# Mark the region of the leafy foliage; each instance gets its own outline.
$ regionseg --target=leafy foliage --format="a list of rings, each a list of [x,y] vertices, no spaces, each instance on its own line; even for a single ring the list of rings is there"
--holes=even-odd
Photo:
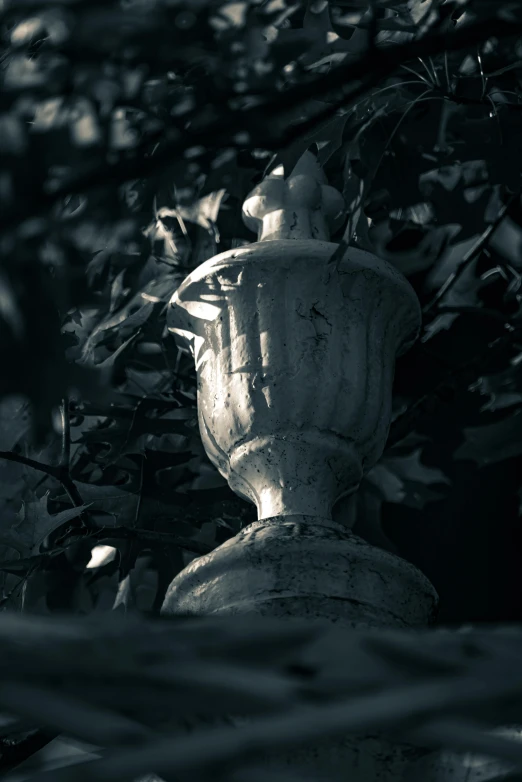
[[[0,360],[5,369],[0,380],[0,555],[2,607],[37,612],[159,611],[167,584],[191,559],[221,544],[254,518],[254,509],[234,496],[206,458],[197,430],[195,368],[167,336],[165,305],[189,271],[217,253],[255,240],[239,219],[242,200],[268,169],[282,162],[288,175],[305,149],[315,150],[332,184],[342,191],[347,205],[346,221],[334,237],[385,257],[408,276],[424,308],[421,342],[397,364],[394,417],[387,454],[363,482],[358,501],[358,532],[381,545],[393,547],[379,527],[382,503],[399,503],[421,511],[451,489],[455,464],[464,459],[482,466],[520,455],[522,207],[520,195],[522,98],[522,9],[519,3],[494,0],[189,0],[41,0],[6,0],[0,7],[1,66],[0,77]],[[438,461],[430,454],[427,421],[465,399],[471,412],[460,416],[451,463]],[[340,503],[337,517],[348,524],[348,510]]]
[[[310,778],[302,767],[296,777],[284,769],[281,753],[324,738],[371,733],[409,741],[412,745],[474,750],[498,759],[499,778],[521,762],[522,746],[516,735],[497,731],[500,724],[520,721],[520,629],[502,627],[471,631],[370,631],[355,633],[345,628],[253,618],[182,618],[161,622],[120,617],[41,619],[4,614],[0,623],[2,659],[0,682],[0,704],[22,725],[38,724],[90,746],[90,756],[72,766],[33,774],[35,782],[82,780],[118,780],[149,773],[199,778],[255,779],[264,773],[275,779]],[[199,721],[200,731],[192,732]]]

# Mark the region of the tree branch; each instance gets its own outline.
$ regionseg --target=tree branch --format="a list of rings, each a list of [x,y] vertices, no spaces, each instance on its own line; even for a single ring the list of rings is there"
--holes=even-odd
[[[0,451],[0,458],[22,464],[44,473],[58,481],[61,482],[59,476],[60,468],[49,465],[11,451]]]
[[[55,467],[11,451],[0,451],[0,458],[25,465],[46,474],[60,483],[75,507],[78,507],[84,504],[80,494],[74,482],[70,477],[68,469],[64,470],[62,466]]]
[[[135,179],[148,177],[171,163],[173,159],[191,146],[217,149],[230,146],[232,136],[243,130],[249,133],[252,140],[243,147],[282,148],[319,126],[334,115],[338,110],[369,90],[385,77],[390,75],[404,63],[417,57],[435,55],[447,51],[455,51],[479,44],[493,37],[513,37],[522,31],[522,23],[496,18],[465,25],[450,32],[430,33],[419,39],[401,44],[374,48],[359,59],[340,66],[306,83],[297,85],[278,94],[269,100],[241,110],[232,110],[199,128],[195,119],[186,133],[172,132],[157,150],[148,143],[136,150],[138,157],[96,167],[91,166],[41,193],[37,203],[29,211],[6,215],[2,227],[7,231],[26,219],[49,209],[62,198],[73,193],[83,193],[111,182],[116,185]],[[256,133],[261,118],[266,129],[266,119],[277,119],[318,97],[324,100],[340,90],[341,94],[323,111],[271,139]],[[361,84],[346,92],[346,84],[363,80]]]
[[[68,537],[69,542],[72,538],[102,541],[107,545],[112,541],[120,540],[137,541],[146,541],[164,546],[171,545],[201,556],[210,553],[215,547],[200,541],[166,532],[162,533],[151,530],[120,526],[118,527],[98,527],[95,532],[87,531],[71,531]],[[0,571],[5,571],[17,575],[23,572],[36,558],[32,558],[0,561]],[[40,562],[45,558],[63,552],[63,545],[58,548],[48,550],[37,557]]]
[[[165,545],[173,545],[201,556],[209,553],[215,548],[208,544],[185,537],[171,534],[167,532],[162,533],[144,529],[137,529],[125,527],[108,527],[99,529],[94,533],[89,535],[89,538],[108,540],[144,540]]]

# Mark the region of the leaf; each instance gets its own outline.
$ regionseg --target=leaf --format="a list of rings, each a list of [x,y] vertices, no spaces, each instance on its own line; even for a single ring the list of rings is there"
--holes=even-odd
[[[75,481],[80,494],[88,506],[88,512],[99,512],[115,517],[113,521],[107,519],[102,526],[114,526],[117,520],[123,524],[134,518],[137,505],[139,501],[139,492],[122,491],[116,486],[112,485],[108,486],[91,484]],[[58,500],[66,500],[65,494],[58,498]]]
[[[343,132],[349,117],[348,112],[340,116],[336,116],[323,123],[316,129],[303,135],[296,141],[276,154],[270,163],[270,171],[283,164],[285,180],[290,176],[304,153],[312,144],[316,144],[318,149],[317,157],[322,166],[342,146]],[[328,104],[322,101],[312,100],[307,102],[307,112],[300,112],[296,120],[301,122],[312,116],[318,114],[326,108]]]
[[[488,411],[494,411],[516,406],[522,405],[521,375],[522,371],[522,354],[519,354],[511,360],[509,368],[503,371],[490,375],[485,375],[481,377],[470,387],[469,391],[475,391],[488,398],[486,404],[481,408],[481,412]]]
[[[117,274],[112,283],[111,289],[110,314],[114,313],[121,304],[124,298],[126,292],[124,289],[124,284],[125,270],[123,270]]]
[[[493,464],[522,454],[522,410],[516,410],[513,415],[507,417],[500,421],[476,427],[464,428],[465,442],[455,451],[454,458],[461,460],[472,460],[480,467]]]
[[[413,23],[418,24],[426,18],[434,4],[433,0],[408,0],[408,9]]]
[[[419,178],[419,187],[422,194],[430,203],[440,225],[457,224],[459,228],[459,240],[462,241],[487,228],[486,215],[490,203],[496,192],[489,182],[486,160],[468,160],[461,163],[445,166],[424,172]]]
[[[367,474],[366,480],[371,483],[384,501],[394,503],[401,503],[421,510],[428,502],[434,501],[444,496],[428,487],[437,484],[451,484],[450,480],[440,469],[424,465],[421,461],[422,448],[419,447],[409,454],[400,456],[386,457]]]
[[[161,207],[157,212],[157,218],[174,217],[191,222],[201,226],[211,233],[215,233],[218,214],[226,192],[225,188],[211,193],[189,205],[184,205],[178,204],[174,209],[166,207]]]
[[[372,226],[368,231],[368,235],[373,244],[376,253],[381,257],[390,262],[407,277],[428,269],[443,255],[449,242],[459,231],[459,227],[454,225],[446,225],[442,227],[424,226],[410,220],[399,220],[391,219]],[[404,212],[414,212],[415,207],[411,207]]]
[[[157,574],[150,568],[149,564],[150,557],[144,556],[138,558],[135,565],[125,577],[120,581],[114,602],[113,609],[115,610],[119,608],[127,612],[132,610],[143,611],[148,611],[152,610],[158,587],[158,579]]]
[[[404,485],[402,479],[391,470],[383,464],[378,464],[367,473],[366,480],[376,487],[383,500],[394,503],[402,503],[405,497]]]
[[[310,0],[308,1],[304,18],[302,32],[309,37],[311,45],[305,55],[300,58],[303,65],[310,65],[327,53],[329,48],[327,39],[328,33],[332,30],[332,26],[330,18],[329,3],[323,0]]]
[[[10,529],[3,531],[0,536],[0,543],[15,549],[24,557],[38,554],[42,543],[47,536],[60,527],[78,516],[88,507],[85,505],[65,510],[57,514],[49,514],[48,509],[48,499],[50,492],[48,491],[40,500],[24,502],[20,511],[15,515],[14,522]]]
[[[477,295],[484,283],[476,273],[478,261],[478,256],[463,270],[459,277],[439,303],[443,306],[459,307],[466,306],[480,306],[480,301]],[[467,249],[476,242],[476,236],[471,240],[460,243],[451,248],[448,253],[435,268],[430,280],[430,286],[436,288],[434,281],[445,280],[458,266]],[[444,313],[437,316],[425,326],[422,341],[427,342],[442,330],[449,329],[459,315],[455,313]]]
[[[440,483],[450,483],[449,478],[438,468],[429,467],[421,463],[421,448],[418,448],[410,454],[406,456],[397,456],[383,459],[384,464],[397,475],[403,479],[427,484]]]
[[[0,400],[0,450],[12,450],[16,444],[25,437],[30,430],[30,412],[27,400],[21,396],[12,396]]]
[[[84,365],[97,365],[111,357],[114,362],[113,350],[106,348],[106,344],[116,336],[125,344],[129,344],[137,335],[140,329],[160,311],[179,285],[179,277],[169,268],[162,277],[155,276],[147,281],[143,288],[133,295],[125,305],[115,312],[111,311],[100,319],[93,328],[91,319],[79,329],[72,328],[72,331],[77,333],[80,342],[81,352],[78,362]],[[94,316],[94,322],[99,315],[98,311]]]
[[[102,444],[107,445],[107,452],[104,457],[107,462],[111,462],[126,454],[143,453],[150,436],[175,436],[190,437],[194,432],[193,423],[198,421],[194,409],[179,410],[180,416],[151,416],[137,415],[128,422],[118,420],[113,422],[109,425],[82,432],[79,442],[91,445]]]
[[[133,299],[124,308],[104,319],[96,326],[86,341],[82,349],[81,364],[96,364],[101,363],[98,357],[97,350],[110,336],[109,332],[122,328],[135,330],[142,326],[152,314],[155,306],[152,301],[143,299],[137,301]],[[136,331],[127,338],[127,342],[133,338]]]

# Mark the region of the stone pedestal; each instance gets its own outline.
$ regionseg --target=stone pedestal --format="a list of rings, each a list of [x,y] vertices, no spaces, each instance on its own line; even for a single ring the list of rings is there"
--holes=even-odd
[[[193,561],[172,583],[167,593],[163,613],[207,614],[235,614],[254,613],[264,616],[328,621],[355,628],[382,627],[411,627],[429,624],[436,610],[437,596],[429,581],[414,567],[400,558],[366,543],[344,527],[329,520],[302,515],[292,515],[256,521],[210,554]],[[294,773],[303,772],[320,782],[370,782],[400,780],[410,765],[426,754],[417,747],[389,743],[377,736],[346,737],[345,741],[327,740],[283,754],[264,757],[268,775],[272,763],[279,767],[287,765]]]
[[[196,559],[176,577],[169,587],[163,609],[164,613],[217,614],[234,614],[251,613],[291,619],[327,620],[351,627],[412,627],[430,624],[436,610],[437,596],[431,584],[419,570],[399,557],[370,545],[341,525],[329,520],[303,515],[290,515],[264,519],[251,524],[210,554]]]

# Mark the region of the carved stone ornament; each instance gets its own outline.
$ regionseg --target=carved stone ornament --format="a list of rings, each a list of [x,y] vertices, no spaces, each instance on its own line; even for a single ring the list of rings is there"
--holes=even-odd
[[[344,202],[337,191],[325,184],[325,178],[312,153],[305,154],[288,180],[279,167],[248,196],[243,209],[244,222],[259,235],[256,243],[220,254],[199,266],[180,286],[170,304],[169,329],[180,345],[193,351],[198,375],[198,408],[200,431],[207,455],[238,495],[256,504],[259,519],[297,514],[330,518],[334,501],[357,488],[364,473],[381,457],[390,425],[392,383],[396,356],[408,348],[416,338],[420,324],[420,309],[415,293],[404,277],[387,263],[366,252],[351,247],[337,263],[337,245],[328,242],[328,227],[342,212]]]
[[[332,521],[332,509],[337,500],[356,491],[362,477],[380,458],[389,432],[395,359],[415,341],[420,325],[420,309],[414,290],[396,268],[368,253],[351,247],[342,252],[329,239],[329,229],[345,216],[341,195],[329,185],[313,154],[306,153],[287,179],[279,166],[248,196],[243,208],[244,223],[259,235],[256,243],[222,253],[201,265],[182,283],[169,304],[168,328],[180,346],[191,351],[197,367],[199,428],[206,453],[235,493],[256,505],[259,519],[207,556],[198,558],[176,577],[169,588],[163,608],[164,613],[252,613],[337,622],[353,627],[412,626],[429,623],[438,599],[431,584],[413,565],[354,536],[346,526]],[[324,782],[368,782],[400,779],[406,764],[419,755],[415,748],[390,745],[376,737],[349,738],[304,749],[283,760],[295,769],[305,766]]]

